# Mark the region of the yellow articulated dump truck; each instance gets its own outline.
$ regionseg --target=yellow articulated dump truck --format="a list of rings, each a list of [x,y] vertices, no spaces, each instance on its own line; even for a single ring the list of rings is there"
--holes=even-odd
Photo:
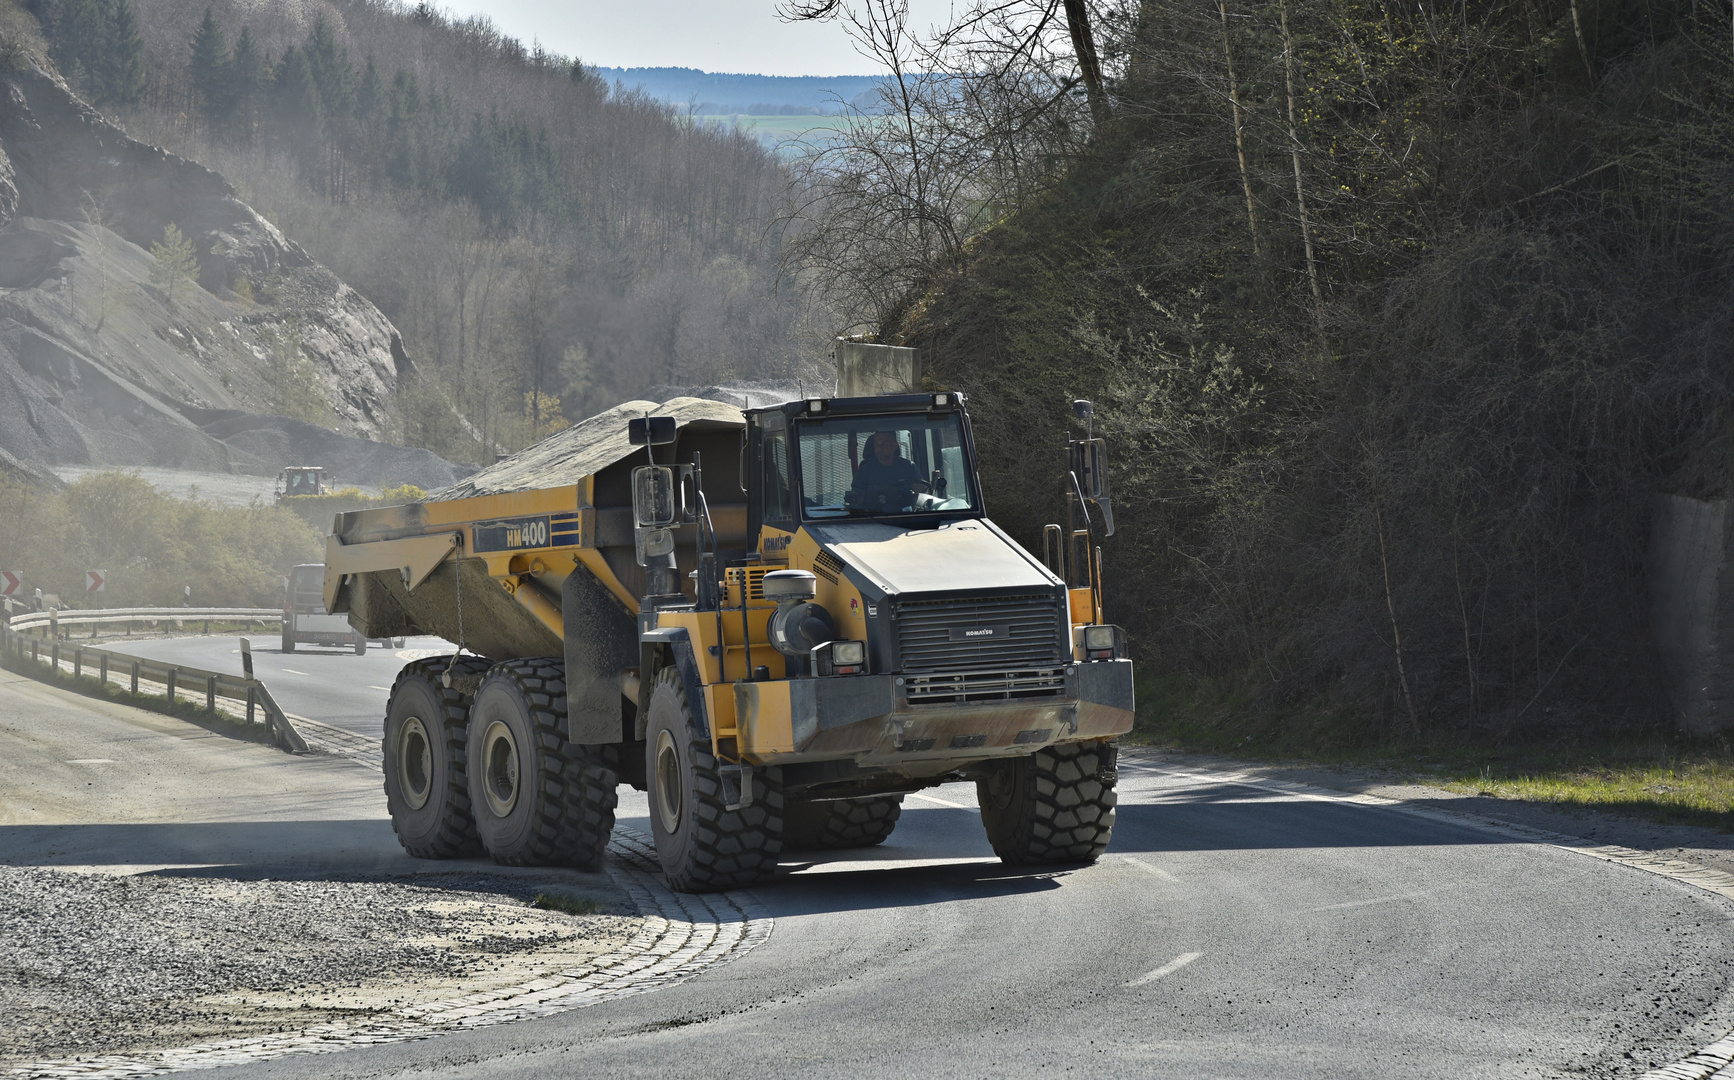
[[[805,400],[743,411],[712,401],[631,402],[585,421],[418,503],[338,514],[326,557],[325,602],[369,638],[431,633],[459,644],[453,656],[412,661],[395,680],[384,727],[384,780],[394,830],[410,854],[437,859],[486,852],[503,864],[595,865],[612,831],[619,782],[647,792],[656,848],[671,886],[692,892],[746,885],[772,875],[782,851],[872,845],[891,834],[905,794],[953,780],[975,780],[992,849],[1009,864],[1091,862],[1106,848],[1115,815],[1116,739],[1133,725],[1133,680],[1123,632],[1102,620],[1099,538],[1112,530],[1101,439],[1068,437],[1061,476],[1068,526],[1048,526],[1038,558],[986,518],[964,398],[954,392]],[[1073,403],[1087,425],[1089,403]]]

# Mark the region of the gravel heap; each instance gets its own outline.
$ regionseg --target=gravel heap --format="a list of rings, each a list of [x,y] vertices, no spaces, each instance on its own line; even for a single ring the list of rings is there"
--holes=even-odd
[[[572,966],[617,948],[638,930],[640,918],[617,914],[576,915],[529,906],[540,892],[573,896],[572,887],[480,874],[429,875],[403,880],[258,880],[160,875],[114,876],[0,866],[0,1051],[0,1063],[156,1049],[287,1030],[526,981],[539,973]]]

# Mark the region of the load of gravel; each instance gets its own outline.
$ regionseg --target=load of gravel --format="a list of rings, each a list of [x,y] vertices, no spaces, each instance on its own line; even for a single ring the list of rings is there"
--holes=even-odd
[[[410,880],[245,880],[208,876],[116,876],[0,866],[0,1051],[0,1063],[139,1051],[303,1028],[341,1018],[359,1018],[472,992],[517,985],[548,971],[573,967],[622,946],[642,924],[622,898],[572,896],[571,886],[477,873],[422,875]]]

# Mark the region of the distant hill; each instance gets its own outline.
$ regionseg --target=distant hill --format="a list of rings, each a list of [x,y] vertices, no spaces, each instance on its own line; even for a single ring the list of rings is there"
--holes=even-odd
[[[870,93],[880,81],[881,76],[778,76],[714,73],[688,68],[619,68],[601,67],[591,69],[606,81],[640,89],[653,98],[681,106],[696,106],[696,113],[710,115],[740,113],[753,115],[794,114],[828,114],[841,112],[841,104]]]

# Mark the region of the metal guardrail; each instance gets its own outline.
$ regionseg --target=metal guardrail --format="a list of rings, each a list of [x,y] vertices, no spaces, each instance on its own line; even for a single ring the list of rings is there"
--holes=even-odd
[[[83,679],[90,668],[102,687],[117,678],[135,695],[141,695],[141,682],[162,685],[165,704],[203,695],[205,708],[215,713],[218,697],[245,703],[246,723],[263,723],[267,733],[283,750],[306,752],[308,747],[263,683],[253,676],[250,643],[243,639],[243,673],[238,675],[134,656],[114,649],[63,642],[57,633],[45,638],[26,634],[17,629],[21,621],[30,620],[25,630],[54,625],[53,619],[41,624],[31,615],[0,620],[0,656],[46,666],[60,674],[70,662],[73,679]],[[234,616],[247,613],[260,614],[256,609],[191,609],[201,615],[208,611],[226,613],[215,618],[225,621],[248,621]],[[184,613],[190,609],[133,609]],[[280,614],[264,609],[267,614],[280,619]],[[116,613],[84,612],[89,615]]]
[[[163,607],[95,610],[67,609],[25,613],[11,616],[9,626],[14,632],[45,631],[56,637],[67,636],[73,627],[89,627],[93,637],[99,627],[123,625],[129,628],[141,624],[205,622],[207,631],[212,622],[239,623],[281,623],[283,616],[281,609]]]

